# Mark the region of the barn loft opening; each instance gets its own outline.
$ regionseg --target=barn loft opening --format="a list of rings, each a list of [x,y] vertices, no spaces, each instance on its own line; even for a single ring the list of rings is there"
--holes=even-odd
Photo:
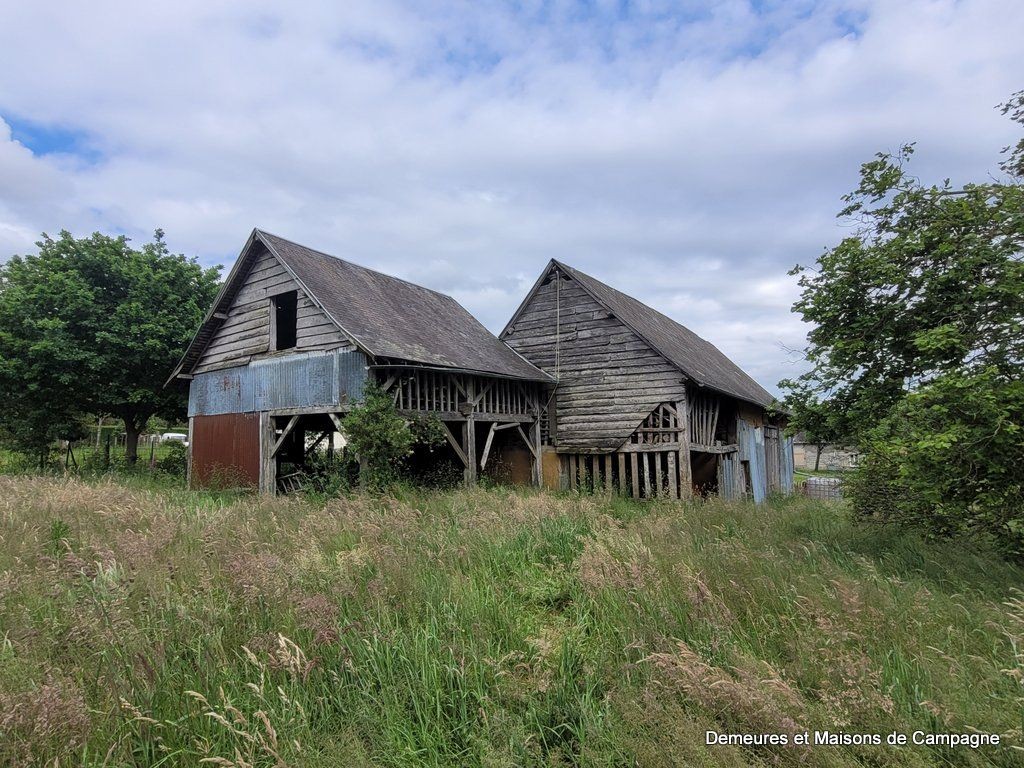
[[[297,341],[297,291],[293,291],[277,295],[272,298],[272,338],[274,342],[273,349],[277,351],[295,348]]]

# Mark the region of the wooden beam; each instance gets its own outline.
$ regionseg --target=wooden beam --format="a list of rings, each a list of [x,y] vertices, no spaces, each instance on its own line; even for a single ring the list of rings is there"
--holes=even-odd
[[[533,468],[533,482],[535,487],[540,488],[543,483],[543,470],[542,461],[543,453],[541,445],[541,431],[540,422],[538,421],[533,424],[534,453]]]
[[[605,490],[610,494],[613,489],[613,477],[612,466],[614,460],[610,454],[606,454],[603,459],[605,478]]]
[[[271,457],[276,457],[287,438],[293,430],[300,419],[300,415],[293,415],[285,427],[281,435],[274,443],[271,450]]]
[[[475,486],[477,478],[475,420],[469,416],[463,426],[464,438],[463,446],[467,460],[466,467],[464,473],[465,482],[469,486]]]
[[[304,449],[304,455],[309,456],[324,440],[328,435],[333,434],[329,431],[323,431],[320,435],[312,444]]]
[[[689,499],[692,495],[692,471],[690,459],[690,438],[688,404],[685,388],[683,399],[677,402],[676,409],[680,422],[678,457],[679,489],[681,499]]]
[[[481,470],[485,469],[488,458],[497,426],[497,423],[492,423],[488,432],[482,454],[480,465]]]
[[[342,422],[338,415],[334,413],[328,413],[328,416],[336,428],[339,433],[343,434],[344,430]]]
[[[444,429],[444,433],[446,438],[464,465],[464,468],[468,466],[468,458],[447,423],[442,422],[442,426]]]
[[[669,493],[670,497],[674,499],[679,498],[678,487],[677,454],[670,450],[667,454],[668,477]]]
[[[619,495],[625,496],[628,495],[626,487],[626,454],[618,451],[618,483],[617,487]]]
[[[260,493],[271,495],[276,494],[276,467],[277,463],[272,452],[275,434],[273,420],[268,412],[260,412],[259,416],[260,462],[259,489]]]
[[[640,498],[639,488],[638,465],[638,453],[630,453],[630,465],[632,474],[631,482],[632,498]]]
[[[523,430],[521,424],[516,424],[516,429],[521,438],[535,458],[538,456],[538,451],[534,446],[531,441]]]

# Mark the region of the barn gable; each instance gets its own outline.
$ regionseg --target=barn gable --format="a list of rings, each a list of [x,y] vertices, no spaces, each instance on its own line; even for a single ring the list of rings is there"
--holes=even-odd
[[[650,346],[682,372],[697,386],[710,389],[762,407],[771,405],[775,398],[716,347],[681,324],[632,297],[572,267],[553,260],[548,269],[555,267],[575,279],[590,296],[624,323]],[[515,324],[520,311],[531,300],[529,295],[509,324]]]
[[[685,399],[685,380],[679,369],[667,360],[581,286],[575,277],[553,262],[502,334],[504,341],[536,365],[554,376],[558,381],[556,408],[556,444],[560,450],[608,452],[618,449],[660,403]]]
[[[534,381],[546,381],[549,377],[500,341],[450,296],[371,270],[259,230],[254,230],[215,302],[171,378],[243,364],[273,351],[274,296],[295,292],[296,336],[290,350],[358,349],[377,362],[401,361]]]
[[[354,348],[353,344],[322,309],[316,305],[275,255],[264,249],[256,249],[258,254],[253,257],[247,273],[240,280],[238,288],[229,304],[220,311],[226,316],[214,332],[192,369],[194,374],[245,364],[271,353],[271,298],[295,292],[296,307],[294,352]]]

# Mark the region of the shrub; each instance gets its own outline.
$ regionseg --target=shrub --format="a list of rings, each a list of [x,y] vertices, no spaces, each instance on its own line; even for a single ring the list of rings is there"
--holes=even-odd
[[[171,442],[166,447],[166,455],[157,460],[156,465],[157,470],[162,473],[171,477],[184,478],[187,470],[187,448],[183,443],[175,442]]]
[[[866,454],[850,486],[850,495],[859,514],[903,524],[913,524],[936,536],[977,535],[991,537],[1011,556],[1024,557],[1024,444],[1021,433],[1024,410],[1024,382],[1005,378],[990,368],[974,374],[948,374],[907,397],[892,417],[884,421],[871,437]]]

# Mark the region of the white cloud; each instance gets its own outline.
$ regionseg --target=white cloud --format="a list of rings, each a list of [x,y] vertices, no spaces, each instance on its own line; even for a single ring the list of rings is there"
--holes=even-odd
[[[910,139],[919,141],[916,169],[926,179],[972,180],[990,172],[1015,131],[992,107],[1024,84],[1018,31],[1024,27],[1024,6],[1014,0],[832,0],[776,3],[759,12],[748,2],[641,3],[622,14],[618,4],[525,3],[517,13],[483,4],[293,3],[285,15],[269,2],[188,2],[170,3],[16,4],[0,29],[0,118],[74,130],[99,159],[33,155],[0,125],[0,254],[29,250],[40,231],[126,231],[140,238],[162,226],[172,246],[212,263],[229,263],[254,225],[451,293],[493,329],[498,331],[548,258],[557,257],[653,304],[716,343],[768,386],[794,370],[783,347],[800,347],[805,328],[787,310],[797,291],[786,269],[813,258],[845,233],[833,219],[841,194],[854,185],[859,162]]]

